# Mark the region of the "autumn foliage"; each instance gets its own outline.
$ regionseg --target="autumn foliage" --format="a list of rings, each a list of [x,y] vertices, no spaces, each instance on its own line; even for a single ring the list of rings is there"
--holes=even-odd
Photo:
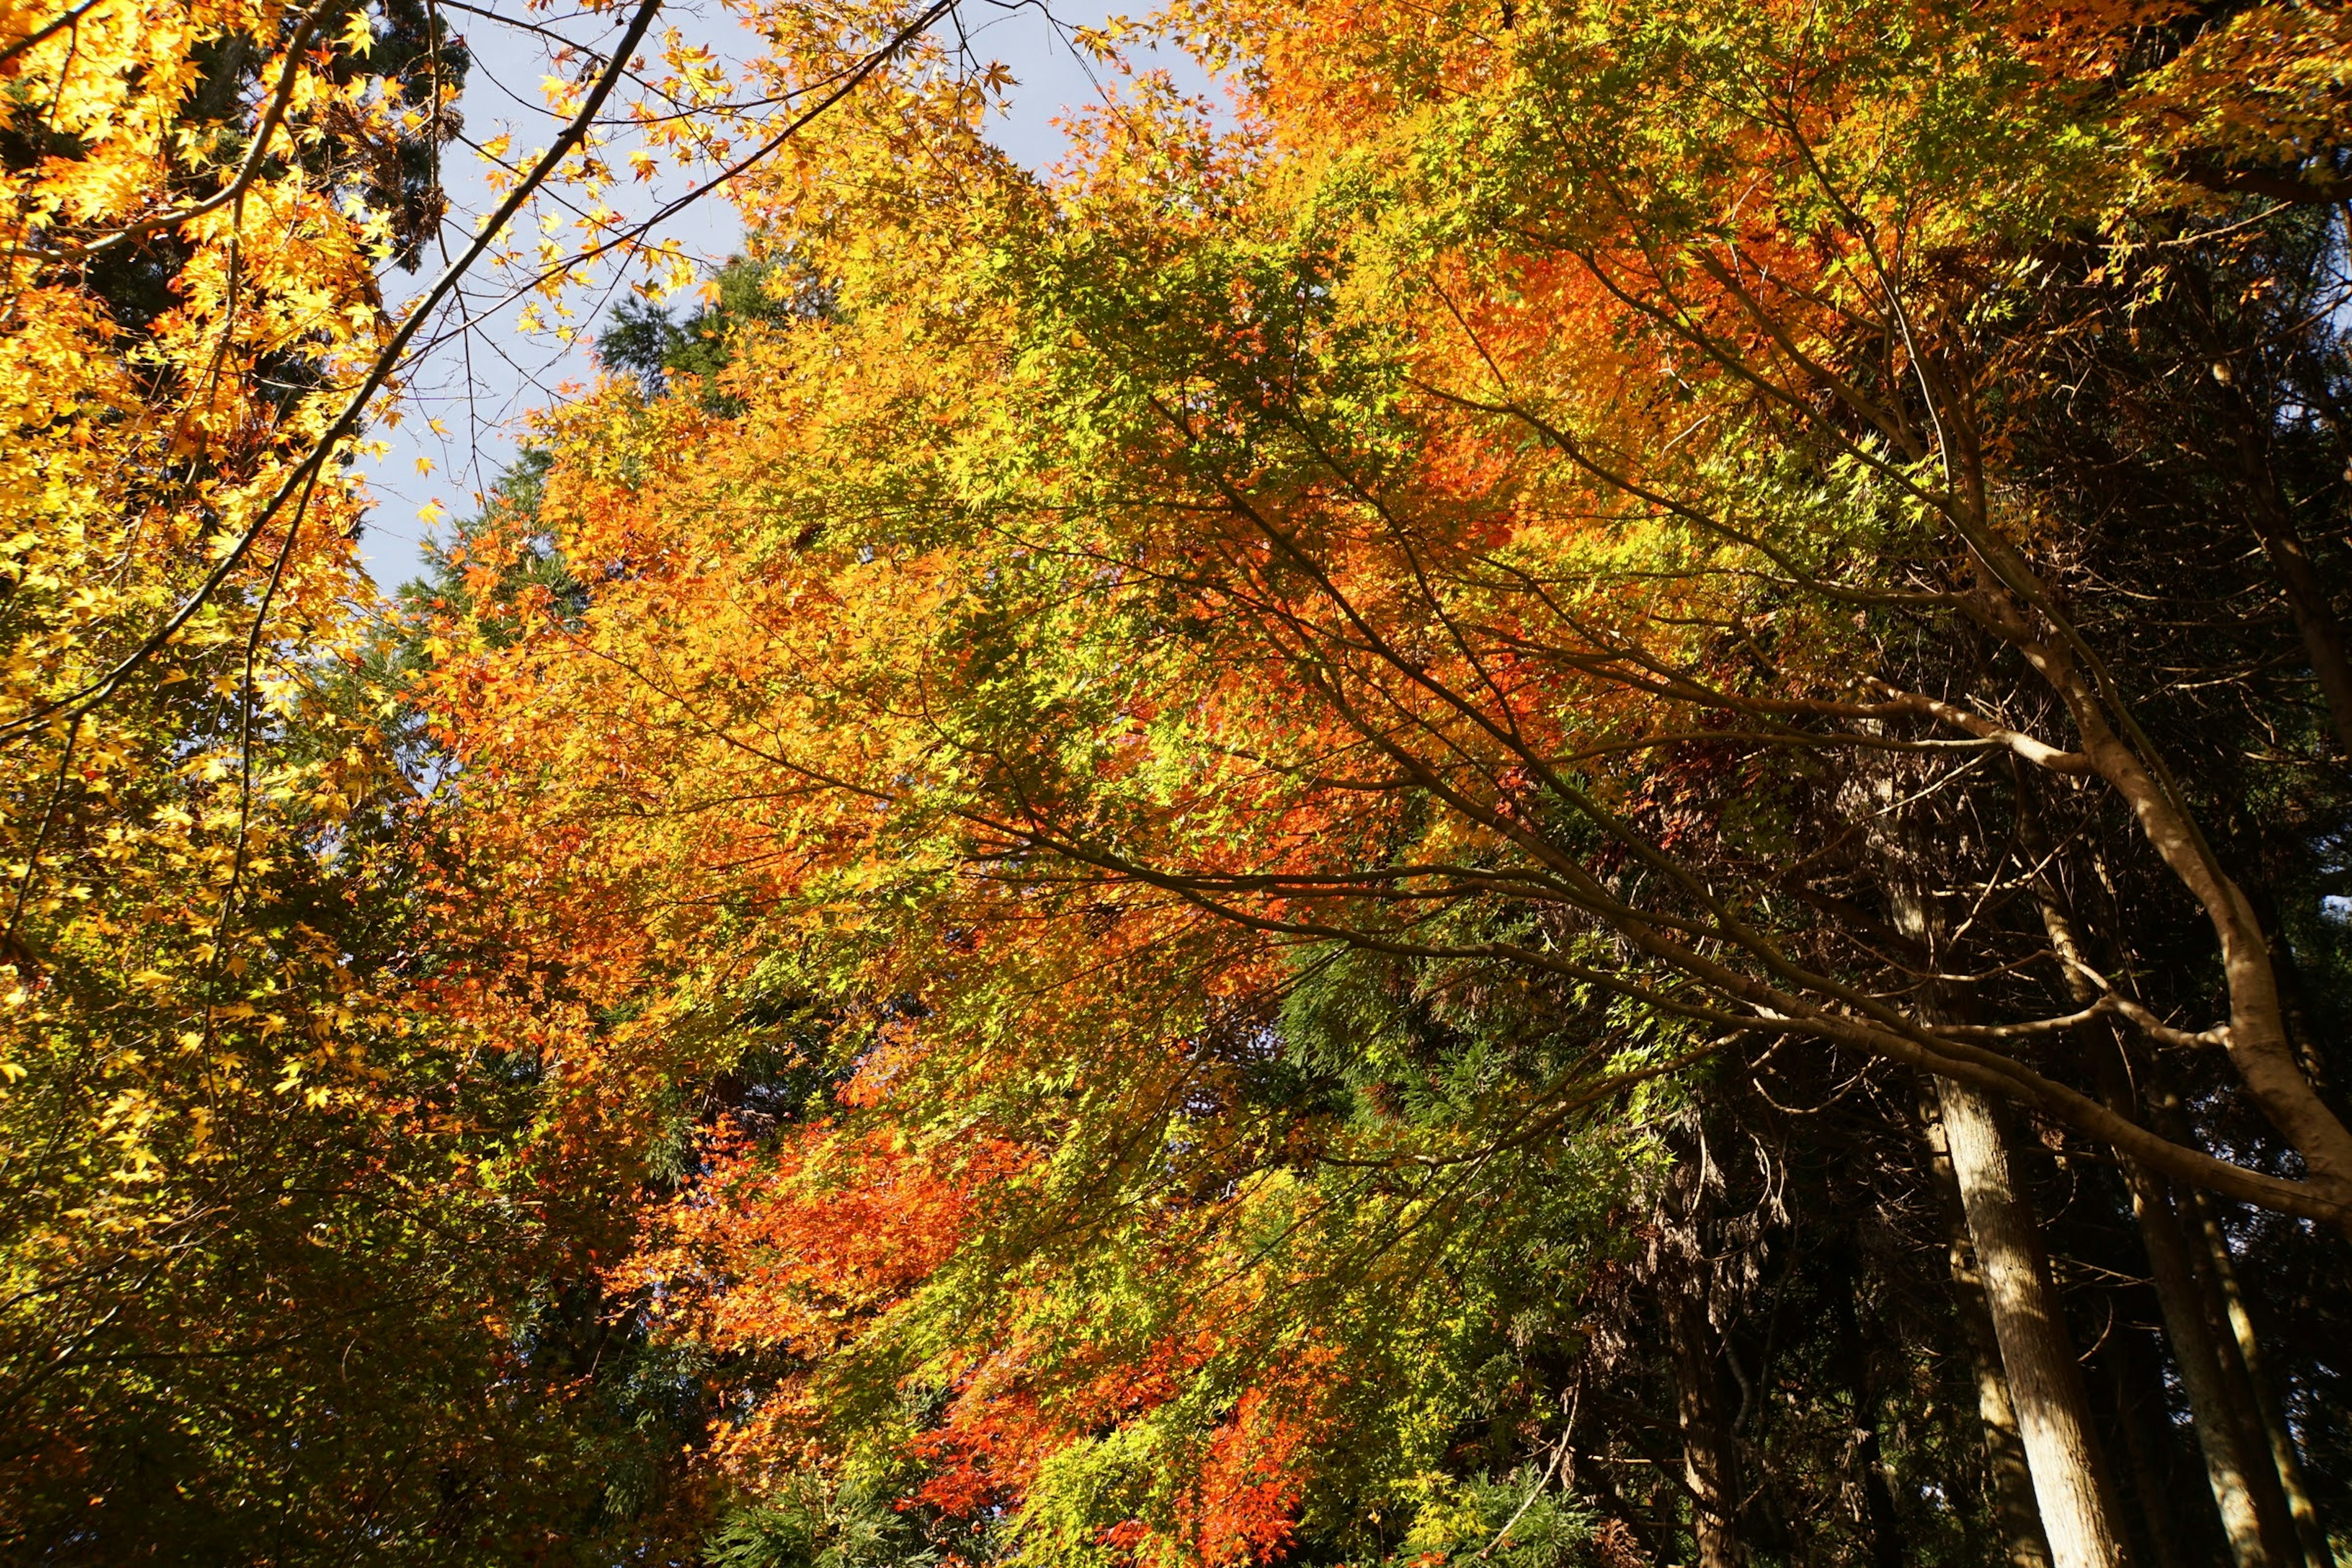
[[[0,1127],[37,1175],[5,1244],[33,1436],[6,1473],[73,1479],[7,1524],[53,1536],[84,1476],[110,1520],[151,1460],[110,1422],[169,1408],[215,1532],[266,1511],[357,1556],[1112,1568],[1831,1562],[2329,1568],[2352,1496],[2340,1348],[2352,1145],[2338,1039],[2352,997],[2341,898],[2352,676],[2334,582],[2346,567],[2347,27],[2340,7],[2294,4],[1177,4],[1075,37],[1112,85],[1041,175],[986,140],[1004,71],[966,58],[968,7],[747,6],[763,48],[738,67],[633,9],[624,48],[559,91],[573,226],[507,247],[556,331],[609,257],[677,286],[685,260],[612,212],[604,127],[633,126],[633,171],[719,169],[751,237],[688,324],[633,303],[593,385],[535,415],[529,457],[393,612],[364,610],[345,537],[367,502],[337,460],[400,345],[373,279],[439,216],[415,156],[445,142],[458,54],[431,14],[64,11],[8,21],[11,466],[12,999]],[[276,1377],[283,1399],[137,1368],[131,1336]],[[1219,73],[1222,104],[1136,65],[1154,37]],[[198,112],[234,39],[246,120]],[[596,118],[641,42],[670,74]],[[386,1391],[360,1397],[331,1350],[379,1356]],[[306,1435],[399,1432],[382,1465]]]

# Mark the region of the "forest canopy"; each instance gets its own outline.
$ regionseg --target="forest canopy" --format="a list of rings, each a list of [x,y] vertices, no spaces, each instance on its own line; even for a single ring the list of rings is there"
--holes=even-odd
[[[30,1563],[698,1563],[718,1568],[2340,1568],[2352,1553],[2352,9],[2312,0],[1486,0],[1417,7],[1200,0],[1066,33],[1105,85],[1044,173],[989,140],[1011,79],[964,1],[738,0],[719,23],[647,0],[570,13],[427,0],[38,0],[0,11],[0,396],[14,433],[0,453],[0,1556]],[[594,337],[597,374],[533,414],[522,456],[405,588],[380,594],[354,549],[382,510],[357,465],[488,274],[550,334]],[[545,39],[546,144],[472,136],[456,105],[494,24]],[[658,221],[705,198],[740,210],[742,254],[700,272]],[[457,157],[485,168],[495,210],[460,222],[446,192]],[[1215,86],[1192,97],[1146,47],[1189,51]],[[640,222],[620,190],[683,182]]]

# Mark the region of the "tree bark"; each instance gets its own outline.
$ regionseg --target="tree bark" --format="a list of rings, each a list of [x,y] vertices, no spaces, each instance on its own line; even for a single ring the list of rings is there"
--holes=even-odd
[[[2162,1174],[2126,1156],[2121,1163],[2172,1350],[2182,1376],[2209,1483],[2235,1568],[2297,1568],[2305,1555],[2251,1378],[2231,1339],[2214,1269],[2177,1191]],[[2121,1115],[2137,1118],[2140,1112],[2136,1070],[2123,1038],[2110,1033],[2097,1069],[2103,1096]],[[2042,920],[2056,951],[2068,956],[2079,952],[2079,938],[2053,885],[2039,879],[2035,890]],[[2097,991],[2076,963],[2064,964],[2066,990],[2078,1005],[2095,1002]],[[2027,843],[2040,854],[2045,842],[2029,801],[2020,817]],[[2158,1116],[2170,1115],[2169,1136],[2185,1136],[2185,1124],[2169,1095],[2158,1094]]]
[[[2235,1272],[2234,1262],[2209,1197],[2200,1190],[2176,1188],[2174,1207],[2200,1302],[2216,1352],[2220,1373],[2237,1419],[2237,1431],[2247,1465],[2259,1472],[2256,1500],[2275,1557],[2284,1563],[2306,1563],[2310,1568],[2332,1568],[2335,1555],[2304,1479],[2299,1456],[2264,1372],[2258,1339]],[[2179,1097],[2158,1063],[2153,1066],[2153,1119],[2170,1137],[2187,1136],[2189,1127]]]
[[[1713,1169],[1703,1136],[1680,1152],[1662,1194],[1655,1255],[1655,1284],[1667,1338],[1686,1487],[1692,1501],[1691,1529],[1696,1546],[1696,1568],[1747,1568],[1748,1556],[1739,1526],[1741,1499],[1732,1422],[1726,1411],[1717,1339],[1710,1315],[1711,1269],[1705,1236]]]
[[[1858,1248],[1850,1237],[1834,1253],[1843,1278],[1833,1296],[1840,1359],[1843,1362],[1851,1412],[1850,1436],[1853,1473],[1863,1498],[1863,1523],[1867,1533],[1873,1568],[1903,1568],[1908,1558],[1879,1439],[1879,1397],[1862,1323],[1864,1279]]]
[[[2282,586],[2327,707],[2337,742],[2346,756],[2352,757],[2352,658],[2347,658],[2346,640],[2301,538],[2278,521],[2265,520],[2256,522],[2256,534]]]
[[[2016,1409],[2019,1428],[2053,1568],[2120,1568],[2128,1561],[2111,1489],[2105,1479],[2079,1365],[2050,1282],[2034,1215],[2018,1189],[1990,1096],[1970,1086],[1939,1077],[1937,1083],[1948,1148],[1985,1288],[1985,1296]]]
[[[2249,521],[2281,587],[2309,659],[2344,756],[2352,760],[2352,659],[2342,626],[2277,483],[2251,406],[2240,400],[2233,435],[2240,461],[2253,503],[2248,510]]]
[[[1707,1319],[1702,1280],[1668,1281],[1663,1299],[1675,1371],[1677,1414],[1684,1448],[1685,1480],[1693,1496],[1693,1531],[1696,1542],[1698,1568],[1746,1568],[1748,1556],[1736,1522],[1738,1505],[1736,1455],[1725,1414],[1712,1330]]]
[[[2188,1397],[2207,1476],[2235,1568],[2292,1568],[2301,1554],[2282,1558],[2277,1535],[2280,1521],[2266,1521],[2257,1500],[2260,1479],[2252,1470],[2258,1459],[2246,1450],[2244,1412],[2235,1406],[2224,1380],[2221,1358],[2168,1183],[2144,1168],[2126,1161],[2124,1167],[2165,1324]]]
[[[2233,1345],[2260,1439],[2268,1451],[2297,1547],[2309,1568],[2333,1568],[2334,1555],[2323,1523],[2305,1482],[2298,1452],[2265,1368],[2252,1316],[2236,1276],[2234,1262],[2210,1203],[2201,1193],[2193,1197],[2193,1230],[2202,1244],[2209,1272],[2230,1331],[2225,1343]]]
[[[2014,1177],[1995,1101],[1986,1090],[1941,1075],[1933,1078],[1945,1144],[2011,1399],[2053,1568],[2122,1568],[2130,1561],[2114,1493],[2101,1458],[2082,1373],[2049,1274],[2037,1218]],[[1919,948],[1927,1008],[1931,1016],[1968,1011],[1969,992],[1939,973],[1940,924],[1932,903],[1906,876],[1897,874],[1888,886],[1895,923]],[[2031,800],[2021,792],[2021,816],[2031,819]],[[2088,750],[2094,735],[2078,716]]]
[[[2122,1437],[2150,1568],[2190,1568],[2182,1552],[2187,1543],[2174,1510],[2166,1447],[2145,1412],[2147,1402],[2162,1409],[2160,1386],[2153,1371],[2147,1366],[2147,1348],[2137,1332],[2127,1329],[2119,1334],[2105,1364],[2115,1402],[2116,1427]],[[2159,1390],[2154,1402],[2143,1400],[2144,1391]]]
[[[2108,722],[2102,700],[2063,646],[2020,644],[2020,651],[2044,674],[2067,705],[2092,765],[2128,803],[2147,840],[2204,910],[2219,943],[2231,1014],[2223,1045],[2247,1094],[2305,1160],[2310,1184],[2339,1203],[2352,1203],[2352,1129],[2337,1119],[2305,1073],[2287,1034],[2277,975],[2272,965],[2268,940],[2243,889],[2221,870],[2185,810],[2158,783],[2147,765]],[[2352,1217],[2342,1217],[2337,1228],[2352,1237]]]
[[[2207,1269],[2197,1253],[2177,1189],[2161,1174],[2126,1158],[2120,1162],[2169,1344],[2188,1397],[2200,1453],[2234,1568],[2296,1568],[2301,1556],[2262,1440],[2249,1392],[2220,1336],[2222,1322]],[[2123,1115],[2139,1114],[2134,1068],[2122,1040],[2110,1034],[2099,1052],[2102,1095]],[[2071,941],[2062,912],[2044,896],[2043,918],[2055,941]],[[2094,988],[2076,975],[2069,985],[2078,1001],[2089,1001]]]
[[[2042,1524],[2026,1456],[1967,1225],[1961,1196],[1949,1158],[1940,1114],[1931,1097],[1922,1110],[1947,1227],[1948,1268],[1953,1280],[1956,1312],[1970,1352],[1987,1458],[1989,1500],[2004,1556],[2011,1568],[2052,1568],[2051,1552]]]

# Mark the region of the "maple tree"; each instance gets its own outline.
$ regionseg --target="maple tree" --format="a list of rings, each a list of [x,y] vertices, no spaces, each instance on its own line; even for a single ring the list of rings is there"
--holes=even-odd
[[[341,462],[432,319],[383,309],[377,275],[433,233],[459,58],[432,13],[83,7],[11,19],[11,369],[23,521],[11,549],[9,1149],[13,1531],[62,1557],[229,1553],[265,1520],[278,1556],[627,1557],[834,1565],[1859,1562],[2323,1568],[2352,1500],[2341,1342],[2352,1148],[2339,1058],[2352,967],[2338,910],[2352,682],[2331,580],[2343,567],[2346,33],[2336,6],[1519,2],[1396,8],[1183,0],[1149,24],[1234,84],[1230,117],[1123,63],[1127,23],[1078,35],[1122,89],[1075,120],[1069,161],[1037,177],[985,139],[1003,70],[971,68],[949,6],[747,5],[761,51],[728,63],[644,5],[551,96],[561,133],[542,155],[485,144],[502,205],[452,268],[499,262],[556,336],[614,263],[646,280],[600,341],[611,378],[541,415],[526,458],[388,620],[368,612],[345,538],[366,505]],[[681,167],[743,204],[751,237],[683,325],[652,298],[692,279],[682,253],[611,205],[624,122],[632,178]],[[555,189],[537,242],[503,225]]]
[[[1931,1083],[1911,1191],[1953,1193],[1958,1293],[1990,1309],[1989,1500],[2015,1561],[2111,1562],[2155,1539],[2123,1512],[2003,1116],[2027,1115],[2049,1147],[2119,1170],[2120,1246],[2147,1248],[2228,1553],[2246,1563],[2321,1552],[2294,1441],[2257,1416],[2247,1353],[2213,1339],[2207,1193],[2342,1233],[2351,1149],[2319,1034],[2293,1021],[2286,966],[2333,964],[2335,936],[2304,914],[2289,947],[2251,868],[2322,879],[2338,792],[2332,616],[2287,468],[2332,460],[2335,127],[2322,88],[2336,23],[2317,13],[1690,5],[1415,13],[1187,6],[1168,24],[1247,82],[1242,130],[1221,133],[1151,81],[1095,121],[1067,176],[1043,187],[993,159],[952,113],[910,154],[903,121],[841,121],[822,153],[854,180],[771,188],[766,232],[828,280],[824,319],[740,334],[717,404],[614,389],[554,416],[537,537],[571,563],[577,600],[507,599],[499,653],[457,660],[438,679],[478,833],[521,859],[552,930],[619,943],[628,1037],[730,1055],[728,1018],[776,973],[836,1018],[810,1058],[848,1076],[682,1196],[694,1264],[661,1241],[635,1266],[684,1302],[674,1332],[747,1356],[731,1472],[755,1494],[783,1469],[915,1464],[909,1507],[1007,1520],[1015,1552],[1076,1558],[1395,1550],[1461,1486],[1475,1354],[1442,1323],[1512,1319],[1448,1247],[1546,1264],[1569,1301],[1626,1262],[1601,1215],[1649,1191],[1660,1230],[1636,1267],[1670,1356],[1687,1527],[1710,1564],[1771,1549],[1717,1384],[1734,1288],[1705,1267],[1724,1193],[1703,1152],[1755,1084],[1866,1082],[1901,1129]],[[812,1232],[810,1151],[883,1128],[954,1165],[978,1136],[1029,1150],[959,1244],[906,1237],[890,1255],[926,1268],[860,1305],[855,1342],[807,1342],[791,1314],[853,1289]],[[2147,429],[2203,426],[2207,396],[2247,398],[2158,538],[2115,487],[2170,485]],[[2294,641],[2190,612],[2245,508],[2274,571],[2231,592],[2285,604]],[[1213,1478],[1247,1411],[1281,1412],[1270,1517],[1235,1525]],[[1326,973],[1406,1002],[1397,1047],[1364,1016],[1325,1037],[1301,1010]],[[2294,802],[2294,822],[2221,818],[2255,797]],[[776,1313],[756,1344],[706,1325]],[[1612,1521],[1657,1539],[1657,1500]],[[909,1433],[896,1398],[945,1399]],[[1137,1404],[1102,1406],[1101,1364]],[[2215,734],[2270,737],[2221,761]]]
[[[30,1561],[478,1561],[637,1550],[669,1529],[677,1436],[694,1426],[692,1398],[663,1403],[660,1364],[600,1311],[594,1251],[618,1248],[628,1226],[593,1187],[606,1165],[540,1155],[544,1096],[509,1016],[432,1000],[473,957],[436,912],[458,890],[446,835],[418,791],[439,764],[400,703],[416,642],[391,621],[353,552],[369,500],[351,465],[478,263],[552,298],[599,260],[691,278],[679,253],[599,200],[615,178],[600,155],[617,126],[690,171],[733,132],[778,136],[861,80],[893,46],[808,11],[797,22],[837,47],[838,70],[743,110],[651,1],[606,13],[603,51],[552,61],[550,144],[510,162],[504,138],[482,144],[499,205],[468,233],[449,234],[440,162],[458,146],[468,50],[436,5],[72,3],[1,11],[0,395],[11,437],[0,464],[0,639],[7,649],[0,727],[6,913],[0,933],[0,1160],[9,1173],[0,1225],[0,1551]],[[536,200],[577,216],[518,249],[507,229]],[[400,310],[385,296],[431,253],[439,275]]]
[[[531,1315],[530,1291],[579,1270],[517,1203],[531,1184],[499,1165],[531,1128],[530,1088],[456,1031],[420,1032],[394,1001],[434,960],[417,889],[436,834],[415,820],[381,630],[352,548],[365,501],[346,468],[356,415],[400,352],[380,274],[415,263],[444,215],[437,172],[467,57],[427,7],[81,5],[16,9],[5,21],[5,299],[0,381],[9,426],[5,496],[6,1014],[0,1026],[0,1145],[7,1168],[0,1367],[9,1436],[0,1446],[0,1541],[24,1561],[326,1559],[539,1547],[551,1518],[593,1533],[602,1476],[631,1446],[573,1394],[582,1377],[551,1313],[532,1345],[499,1321]]]

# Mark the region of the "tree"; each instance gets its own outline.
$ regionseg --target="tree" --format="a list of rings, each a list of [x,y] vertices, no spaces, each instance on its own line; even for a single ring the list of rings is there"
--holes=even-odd
[[[438,679],[485,858],[528,868],[550,952],[594,937],[599,1005],[631,1009],[624,1040],[692,1042],[703,1078],[730,1071],[740,1011],[772,963],[848,1022],[819,1056],[845,1087],[693,1195],[755,1226],[763,1161],[800,1181],[802,1140],[894,1136],[949,1182],[976,1136],[1029,1152],[964,1237],[898,1283],[856,1341],[789,1351],[777,1388],[838,1387],[746,1422],[760,1464],[847,1465],[883,1438],[1019,1520],[1027,1553],[1280,1552],[1298,1538],[1256,1527],[1205,1546],[1218,1461],[1270,1405],[1314,1540],[1391,1542],[1397,1489],[1465,1458],[1372,1438],[1389,1405],[1349,1404],[1439,1321],[1509,1318],[1461,1246],[1553,1257],[1567,1300],[1632,1268],[1630,1320],[1662,1323],[1685,1490],[1671,1497],[1709,1562],[1788,1549],[1737,1479],[1748,1417],[1717,1388],[1748,1282],[1705,1274],[1699,1240],[1612,1256],[1609,1204],[1637,1202],[1692,1239],[1717,1232],[1694,1130],[1788,1082],[1864,1081],[1900,1128],[1916,1073],[1939,1079],[1951,1163],[2055,1561],[2118,1562],[2163,1489],[2113,1479],[2122,1431],[2063,1370],[2074,1364],[2022,1150],[1985,1112],[2005,1100],[2047,1149],[2291,1218],[2299,1255],[2336,1257],[2352,1152],[2323,1044],[2296,1022],[2259,864],[2316,888],[2335,820],[2326,594],[2294,564],[2341,523],[2276,465],[2335,460],[2324,395],[2266,368],[2254,410],[2206,423],[2245,356],[2334,385],[2336,263],[2315,204],[2231,205],[2252,178],[2328,190],[2336,120],[2283,114],[2334,23],[2275,7],[2118,22],[2102,11],[1687,5],[1370,16],[1201,7],[1179,18],[1249,73],[1251,133],[1221,139],[1151,84],[1095,127],[1091,163],[1051,191],[990,162],[955,114],[914,145],[902,118],[835,128],[863,197],[781,189],[769,220],[828,281],[829,317],[744,335],[718,407],[607,394],[559,416],[541,528],[599,574],[562,617],[516,598],[516,641],[454,662]],[[1397,967],[1397,991],[1446,1024],[1392,1068],[1367,1032],[1324,1058],[1294,1003],[1351,964]],[[2233,590],[2284,620],[2196,615],[2250,507],[2271,571]],[[1441,1377],[1402,1425],[1462,1437],[1477,1398]],[[1448,1290],[1419,1298],[1382,1268],[1392,1233],[1422,1238]],[[2153,429],[2237,431],[2180,480]],[[2310,1551],[2257,1529],[2229,1482],[2220,1501],[2239,1552]],[[1916,1130],[1905,1155],[1870,1145],[1898,1189],[1933,1190]],[[729,1301],[753,1262],[719,1257],[686,1294]],[[1338,1079],[1273,1105],[1242,1085],[1259,1073]],[[1169,1385],[1139,1380],[1199,1331],[1213,1339]],[[1150,1454],[1160,1490],[1130,1491],[1112,1454]],[[1103,1364],[1117,1365],[1148,1409],[1104,1405]],[[949,1405],[891,1415],[880,1391],[916,1386]],[[2294,823],[2231,815],[2264,795],[2295,801]],[[2229,374],[2185,379],[2168,336]],[[1320,1394],[1260,1375],[1312,1361]],[[1661,1550],[1655,1501],[1619,1507]],[[1891,1493],[1871,1538],[1899,1552]],[[1759,1218],[1755,1260],[1793,1228]]]
[[[704,1390],[683,1362],[611,1313],[599,1274],[632,1237],[645,1117],[596,1118],[561,1070],[572,1033],[561,976],[514,988],[496,921],[473,918],[471,887],[435,794],[451,782],[404,689],[431,652],[421,616],[391,617],[351,552],[368,502],[349,464],[476,265],[495,257],[543,308],[598,266],[643,266],[649,291],[692,279],[680,253],[607,206],[614,127],[634,125],[635,174],[691,170],[690,200],[759,163],[915,45],[951,7],[778,6],[754,90],[736,96],[707,47],[656,23],[658,0],[568,19],[581,46],[553,52],[549,145],[509,165],[499,140],[478,148],[503,198],[467,235],[446,235],[440,173],[469,58],[442,6],[58,2],[0,16],[0,399],[13,437],[0,463],[0,642],[9,650],[0,714],[6,913],[0,926],[0,1541],[27,1561],[614,1561],[670,1552],[690,1501],[677,1457],[707,1422]],[[442,272],[404,311],[386,310],[382,282],[438,244]],[[550,191],[572,205],[530,256],[505,237],[513,219]],[[528,511],[527,474],[495,500],[502,521]]]

